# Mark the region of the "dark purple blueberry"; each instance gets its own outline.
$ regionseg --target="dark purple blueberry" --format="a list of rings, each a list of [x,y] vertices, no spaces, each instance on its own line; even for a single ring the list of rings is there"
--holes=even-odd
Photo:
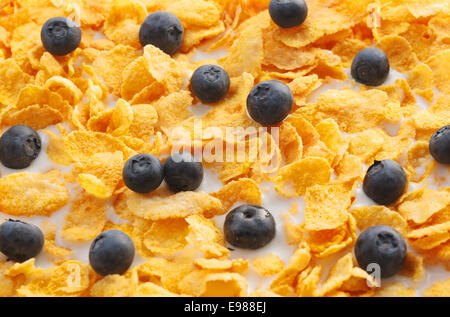
[[[358,238],[355,245],[355,256],[360,267],[370,273],[371,265],[378,265],[380,270],[380,274],[382,278],[390,277],[398,273],[402,268],[405,262],[407,251],[407,246],[402,236],[394,229],[388,226],[381,225],[377,226],[371,227],[361,233]]]
[[[202,163],[195,160],[195,159],[190,153],[184,152],[177,152],[170,156],[165,163],[164,168],[164,175],[166,184],[175,192],[186,191],[192,191],[198,188],[202,184],[204,173]]]
[[[354,79],[358,82],[364,84],[368,86],[378,86],[384,83],[389,73],[390,67],[388,59],[385,53],[380,49],[371,47],[361,50],[354,58],[351,67],[351,74]]]
[[[38,156],[41,150],[41,141],[40,137],[36,131],[30,127],[23,125],[15,125],[8,129],[0,138],[0,161],[5,166],[12,169],[23,169],[28,167]]]
[[[242,205],[228,212],[224,225],[224,231],[227,242],[236,247],[246,249],[258,249],[263,247],[269,243],[274,237],[276,232],[275,221],[271,213],[263,207],[255,205]]]
[[[407,182],[406,174],[401,165],[394,161],[390,160],[385,160],[381,161],[375,161],[373,165],[369,167],[363,182],[363,189],[367,196],[380,205],[389,205],[393,203],[404,193]]]
[[[80,27],[75,22],[68,18],[64,17],[55,17],[46,21],[41,30],[41,40],[46,50],[52,54],[58,56],[64,56],[74,51],[80,44],[82,35]]]
[[[225,97],[228,92],[230,85],[230,79],[228,74],[222,67],[214,65],[203,65],[196,70],[193,75],[190,82],[191,88],[195,96],[205,103],[211,103],[219,101]]]

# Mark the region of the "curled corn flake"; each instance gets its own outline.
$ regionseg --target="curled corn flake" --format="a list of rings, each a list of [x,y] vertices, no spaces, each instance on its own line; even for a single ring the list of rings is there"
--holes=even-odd
[[[330,179],[331,171],[328,161],[322,158],[314,157],[309,157],[295,162],[281,168],[278,174],[274,179],[276,191],[284,196],[289,197],[301,196],[305,194],[307,188],[314,185],[325,184]]]

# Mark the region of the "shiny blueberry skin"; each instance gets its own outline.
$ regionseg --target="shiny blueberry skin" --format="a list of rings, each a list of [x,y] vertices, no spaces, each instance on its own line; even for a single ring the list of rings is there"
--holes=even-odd
[[[202,184],[204,173],[202,163],[195,160],[195,159],[190,153],[184,152],[178,152],[171,155],[165,162],[164,169],[165,181],[172,191],[176,192],[185,191],[192,191],[198,188]]]
[[[369,266],[371,264],[375,264],[379,265],[381,277],[384,278],[390,277],[398,273],[402,268],[405,262],[407,250],[406,244],[401,234],[391,227],[383,225],[371,227],[361,233],[358,238],[355,245],[355,256],[360,267],[370,273],[374,269]]]
[[[150,154],[138,154],[138,155],[131,157],[126,163],[123,169],[123,179],[126,186],[133,191],[139,193],[143,193],[143,194],[151,192],[158,188],[164,179],[164,167],[160,160],[156,157]]]
[[[40,137],[35,130],[30,127],[23,125],[15,125],[8,129],[0,138],[0,162],[6,167],[13,169],[23,169],[28,167],[38,156],[41,150],[41,141]]]
[[[276,24],[282,28],[289,28],[297,26],[304,22],[308,14],[308,10],[306,2],[303,0],[271,0],[269,7],[269,12],[272,19]]]
[[[271,213],[263,207],[255,205],[242,205],[228,212],[225,220],[224,227],[225,238],[230,244],[236,247],[246,249],[258,249],[263,247],[269,243],[274,237],[276,232],[275,221]]]
[[[395,202],[404,192],[407,182],[406,174],[401,165],[394,161],[390,160],[383,160],[381,161],[376,161],[368,169],[363,182],[363,189],[367,196],[380,205],[389,205]]]
[[[450,125],[448,125],[443,127],[434,133],[431,138],[429,144],[429,149],[430,153],[434,158],[438,162],[442,164],[450,164]]]
[[[378,86],[384,83],[389,73],[390,67],[388,59],[385,53],[381,50],[377,48],[370,47],[362,50],[354,57],[351,67],[351,74],[354,79],[358,82],[364,84],[368,86]]]
[[[58,56],[64,56],[74,51],[80,44],[82,35],[80,27],[75,22],[68,18],[64,17],[55,17],[46,21],[41,30],[41,40],[46,50],[52,54]]]
[[[135,253],[135,248],[133,242],[129,236],[122,231],[112,229],[114,230],[109,230],[102,233],[91,243],[89,254],[89,261],[92,268],[99,274],[103,276],[114,274],[122,274],[126,272],[131,265],[133,261]]]
[[[141,45],[145,46],[149,44],[156,46],[168,55],[172,55],[178,51],[182,43],[184,33],[184,29],[179,19],[172,13],[164,11],[159,11],[151,14],[145,19],[140,28],[139,37]]]
[[[264,81],[256,85],[251,91],[247,99],[247,109],[251,118],[262,125],[273,125],[281,122],[286,118],[293,108],[294,100],[293,94],[288,86],[282,82],[275,80],[270,80],[268,81]]]
[[[0,250],[9,260],[17,262],[23,262],[38,255],[42,249],[44,244],[44,236],[41,230],[37,226],[17,220],[9,219],[0,225]]]
[[[224,98],[228,92],[230,85],[230,79],[228,74],[222,67],[214,65],[203,65],[196,70],[191,78],[190,84],[192,91],[198,99],[205,103],[211,103],[216,102]]]

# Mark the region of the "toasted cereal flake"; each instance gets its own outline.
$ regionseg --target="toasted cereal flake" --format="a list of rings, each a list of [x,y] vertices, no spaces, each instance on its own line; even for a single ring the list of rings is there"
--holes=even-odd
[[[72,105],[78,104],[82,99],[83,93],[75,84],[75,83],[68,79],[60,76],[53,76],[46,81],[44,87],[45,88],[57,93]]]
[[[64,118],[62,114],[57,110],[46,105],[31,105],[23,109],[17,110],[12,110],[4,116],[2,124],[7,126],[19,124],[23,124],[31,127],[35,129],[41,129],[62,122]]]
[[[449,76],[450,68],[450,49],[447,49],[436,54],[426,61],[426,63],[432,69],[433,73],[434,82],[436,86],[442,93],[446,94],[450,94],[450,74]]]
[[[324,295],[340,288],[345,281],[351,278],[353,266],[353,258],[351,253],[348,254],[340,258],[331,269],[326,281],[323,283],[321,288],[317,290],[317,293]]]
[[[113,153],[117,151],[122,151],[125,160],[136,154],[136,153],[126,146],[122,141],[107,134],[101,133],[82,131],[73,131],[64,137],[64,146],[66,152],[73,161],[89,161],[94,154],[99,153]]]
[[[413,124],[417,131],[417,135],[416,138],[420,140],[425,140],[428,142],[432,134],[442,127],[446,125],[450,124],[450,111],[447,106],[450,101],[450,94],[437,96],[436,102],[430,106],[427,110],[425,110],[418,112],[412,116],[412,120]]]
[[[82,192],[77,194],[71,202],[70,212],[65,216],[61,234],[64,239],[70,241],[88,241],[94,239],[97,235],[101,233],[106,223],[106,203],[105,201],[87,193]]]
[[[277,256],[273,254],[271,254],[266,256],[254,258],[252,261],[252,265],[254,269],[258,272],[258,274],[264,277],[269,277],[279,273],[282,269],[283,269],[284,265],[283,261]]]
[[[17,289],[17,296],[22,297],[68,297],[85,296],[91,282],[92,276],[92,271],[89,266],[73,260],[61,262],[61,264],[44,269],[34,268],[34,259],[31,259],[26,262],[16,264],[6,273],[10,276],[16,276],[20,274],[25,274],[25,283]]]
[[[327,146],[327,148],[334,152],[336,156],[335,160],[340,161],[345,152],[347,148],[347,143],[342,136],[338,126],[336,122],[331,118],[322,121],[318,123],[315,127],[320,136],[320,140]]]
[[[407,255],[406,260],[399,274],[410,278],[417,284],[418,283],[422,280],[425,274],[425,269],[423,263],[423,258],[408,251]]]
[[[350,154],[346,152],[339,163],[335,168],[335,172],[338,178],[338,181],[343,181],[343,182],[354,179],[358,180],[362,179],[363,173],[363,166],[361,160],[357,156]]]
[[[169,291],[162,287],[157,285],[157,284],[149,282],[145,282],[138,285],[136,290],[133,294],[133,297],[175,297],[180,296],[177,294]]]
[[[118,44],[122,44],[131,46],[138,49],[140,46],[139,37],[138,37],[140,26],[146,17],[147,15],[147,11],[143,3],[129,0],[114,0],[107,16],[104,27],[105,35],[111,40]]]
[[[430,287],[425,290],[424,291],[422,295],[425,297],[449,297],[450,295],[450,278],[444,281],[440,281],[436,282]]]
[[[110,197],[112,193],[108,189],[106,185],[96,176],[91,174],[81,173],[77,176],[77,181],[81,187],[89,193],[99,198],[106,198]]]
[[[283,296],[287,296],[294,293],[294,289],[293,288],[296,276],[307,267],[310,262],[311,258],[310,251],[307,245],[301,244],[294,252],[294,253],[285,267],[277,274],[275,278],[270,285],[270,289],[276,293]]]
[[[316,296],[316,292],[319,284],[321,271],[322,271],[322,267],[320,265],[310,269],[306,269],[299,274],[297,278],[296,295],[300,297],[312,297]]]
[[[115,204],[116,210],[119,214],[130,215],[134,215],[146,219],[154,221],[166,219],[183,218],[192,215],[206,212],[216,214],[222,207],[220,200],[210,195],[203,192],[182,192],[174,194],[165,188],[161,188],[149,194],[143,195],[135,193],[129,190],[124,191],[119,197]]]
[[[350,211],[357,223],[358,228],[362,231],[367,229],[373,226],[380,225],[386,225],[391,227],[395,229],[404,236],[406,235],[408,225],[405,219],[398,213],[391,209],[384,206],[364,206],[366,207],[355,208]]]
[[[415,247],[419,249],[429,250],[442,244],[449,240],[450,240],[450,221],[448,221],[443,223],[425,227],[419,229],[411,230],[407,236],[411,244]]]
[[[236,181],[232,181],[224,186],[217,192],[211,194],[211,196],[218,198],[222,203],[222,211],[218,214],[223,214],[229,211],[229,210],[235,203],[240,202],[245,202],[249,204],[261,205],[261,192],[257,184],[254,180],[247,178],[242,178]]]
[[[8,59],[4,61],[0,61],[0,103],[5,104],[14,105],[18,97],[20,90],[32,81],[32,77],[21,70],[14,59]]]
[[[6,262],[2,262],[0,265],[0,296],[3,297],[11,297],[15,296],[17,285],[17,281],[14,279],[5,275],[5,271],[9,268],[10,264]]]
[[[413,51],[411,46],[406,39],[400,36],[389,35],[384,37],[379,41],[378,46],[385,52],[388,57],[390,66],[397,70],[401,72],[407,72],[411,70],[415,67],[418,62],[417,56]]]
[[[248,268],[249,264],[248,260],[240,259],[235,259],[231,260],[227,259],[217,259],[213,258],[209,259],[203,258],[198,259],[194,260],[194,264],[198,267],[202,269],[213,270],[215,271],[220,270],[226,270],[238,273],[244,273]]]
[[[187,244],[186,237],[188,233],[188,224],[183,218],[177,219],[160,220],[152,223],[149,230],[144,235],[144,246],[156,255],[172,255],[176,252],[184,248]]]
[[[436,166],[436,161],[434,160],[429,152],[429,146],[428,142],[422,141],[418,141],[409,148],[406,155],[406,167],[409,172],[411,172],[411,181],[415,182],[420,183],[430,175],[433,171]],[[425,166],[425,170],[421,173],[418,170]]]
[[[308,104],[304,107],[298,109],[295,113],[302,115],[309,121],[313,123],[317,123],[323,120],[331,117],[337,122],[341,130],[347,133],[353,133],[362,131],[376,126],[384,122],[397,123],[401,118],[400,105],[396,102],[390,101],[386,93],[376,89],[361,92],[357,92],[351,89],[347,89],[337,90],[331,89],[320,95],[316,104]]]
[[[106,84],[110,87],[112,92],[117,95],[120,95],[121,77],[122,72],[125,68],[125,67],[139,56],[135,48],[120,44],[110,50],[106,51],[101,51],[96,58],[93,64],[94,69],[97,74],[104,79]]]
[[[331,35],[352,26],[361,21],[365,13],[366,1],[359,0],[357,1],[345,0],[333,3],[323,1],[315,1],[308,4],[308,17],[302,25],[288,29],[278,29],[274,36],[287,45],[296,48],[301,48],[317,40],[325,35]]]
[[[49,254],[55,257],[65,257],[73,254],[73,251],[71,249],[60,246],[57,245],[55,240],[56,236],[57,227],[55,224],[51,224],[45,221],[41,223],[41,227],[43,231],[45,239],[44,246],[44,251],[45,251]]]
[[[125,275],[120,275],[116,274],[107,276],[98,281],[91,287],[89,292],[92,297],[128,297],[133,295],[138,284],[137,277],[135,271],[130,271]]]
[[[375,297],[416,297],[416,291],[413,289],[415,288],[407,287],[402,283],[399,282],[395,283],[391,283],[387,285],[382,285],[381,288],[378,288],[375,294]]]
[[[229,50],[230,54],[218,60],[219,64],[227,71],[230,77],[236,77],[246,72],[256,77],[261,70],[261,64],[263,57],[263,48],[262,31],[260,28],[251,26],[242,31]]]
[[[301,196],[305,194],[307,188],[313,185],[318,185],[325,184],[330,179],[331,171],[328,161],[322,158],[316,157],[308,157],[290,164],[280,169],[278,175],[274,178],[275,186],[275,190],[283,196],[290,197]]]
[[[186,239],[189,243],[205,254],[206,257],[209,258],[220,257],[229,255],[229,250],[225,246],[224,238],[222,233],[215,225],[214,221],[197,214],[196,216],[195,214],[186,218],[186,220],[189,224],[189,233]]]
[[[111,119],[107,128],[107,133],[113,136],[119,136],[127,134],[133,120],[134,113],[129,103],[122,99],[118,99],[116,106],[112,112]]]
[[[288,122],[284,121],[280,126],[279,137],[280,141],[279,143],[279,147],[282,153],[285,163],[289,164],[302,158],[303,151],[303,147],[302,140],[298,134],[295,128]]]
[[[178,125],[183,121],[192,116],[192,114],[187,108],[192,105],[193,99],[188,91],[181,91],[169,95],[160,99],[151,105],[154,107],[158,114],[159,119],[158,124],[163,130],[172,128]]]
[[[236,273],[210,273],[206,271],[194,271],[182,279],[179,286],[182,292],[192,296],[211,297],[238,297],[247,296],[247,290],[248,286],[244,277]]]
[[[283,221],[283,227],[286,237],[286,242],[290,245],[297,245],[304,241],[304,225],[302,224],[298,225],[294,224],[290,216],[286,214],[282,214],[281,217]]]
[[[221,16],[220,7],[215,3],[204,0],[200,0],[193,2],[189,0],[181,0],[169,3],[167,9],[170,13],[171,12],[177,16],[184,24],[188,28],[192,26],[211,27],[218,23]]]
[[[153,106],[146,104],[138,104],[131,107],[133,114],[133,118],[128,130],[129,134],[133,137],[143,139],[141,140],[148,141],[154,134],[154,128],[157,123],[158,119],[158,115],[156,110]]]
[[[445,190],[433,190],[426,187],[423,187],[419,189],[408,193],[399,199],[397,206],[398,211],[406,220],[411,221],[416,224],[422,224],[427,221],[430,217],[439,212],[450,204],[450,193]]]
[[[85,190],[99,198],[106,198],[111,196],[122,178],[122,171],[124,163],[122,151],[117,151],[115,152],[97,153],[93,155],[86,161],[82,161],[74,165],[73,174],[80,174],[91,175],[95,177],[103,184],[105,192],[104,193],[102,188],[100,191],[95,190],[97,181],[90,182],[89,180],[95,180],[90,176],[86,177],[86,175],[80,178],[86,181],[82,184],[92,184],[93,186],[88,186],[90,190],[82,185]],[[101,189],[102,186],[99,184]]]
[[[351,206],[351,196],[352,194],[349,189],[342,185],[315,185],[307,188],[305,198],[305,229],[310,231],[315,230],[315,231],[324,230],[335,229],[345,224],[348,219],[347,209]]]
[[[195,27],[195,26],[185,29],[185,31],[182,44],[179,51],[186,53],[190,51],[194,46],[199,44],[203,41],[210,39],[220,34],[225,31],[225,26],[223,22],[219,20],[219,23],[212,27]]]
[[[0,208],[1,212],[11,215],[18,216],[34,216],[32,215],[48,216],[66,205],[69,199],[69,193],[64,183],[60,179],[62,173],[58,170],[52,170],[43,174],[24,172],[17,173],[5,176],[0,179]]]

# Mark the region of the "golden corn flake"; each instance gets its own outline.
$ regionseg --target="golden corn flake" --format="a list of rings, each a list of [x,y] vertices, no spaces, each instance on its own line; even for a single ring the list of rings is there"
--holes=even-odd
[[[348,219],[348,214],[347,210],[351,204],[351,197],[352,193],[345,186],[339,185],[316,185],[310,187],[306,190],[305,201],[305,229],[311,231],[335,229],[344,225]]]
[[[189,225],[189,232],[186,238],[188,242],[199,250],[204,253],[207,258],[218,258],[229,255],[229,250],[225,246],[224,237],[221,231],[216,226],[213,220],[208,219],[200,215],[195,215],[195,214],[185,218]]]
[[[424,291],[422,295],[425,297],[446,297],[450,296],[450,278],[446,280],[441,282],[436,282],[430,287],[425,290]]]
[[[172,255],[176,252],[184,248],[187,244],[186,237],[188,233],[188,223],[183,219],[169,219],[167,220],[161,220],[153,222],[150,226],[149,230],[145,232],[143,241],[146,248],[156,255]]]
[[[14,105],[19,95],[20,90],[32,81],[32,77],[21,70],[14,59],[9,59],[4,61],[0,61],[0,103],[8,105]]]
[[[404,236],[406,235],[408,225],[405,219],[398,213],[393,210],[388,208],[384,206],[371,206],[369,207],[365,207],[355,208],[350,211],[357,223],[358,228],[362,231],[367,229],[373,226],[382,225],[386,225],[391,227],[395,229]]]
[[[363,131],[376,126],[382,123],[396,123],[400,121],[401,117],[400,105],[396,102],[390,101],[386,93],[379,90],[373,89],[361,92],[357,92],[351,89],[347,89],[337,90],[331,89],[320,95],[316,103],[307,104],[305,107],[300,108],[295,112],[305,117],[310,122],[317,123],[328,118],[333,118],[337,123],[342,131],[349,133],[353,133]]]
[[[415,288],[407,287],[401,283],[390,283],[390,284],[383,286],[376,291],[375,296],[378,297],[415,297],[417,292],[413,289]]]
[[[294,252],[294,253],[284,268],[277,274],[275,278],[270,285],[270,289],[274,292],[280,295],[285,296],[289,296],[294,293],[294,283],[297,275],[307,267],[311,259],[311,255],[308,246],[301,244]]]
[[[425,270],[423,262],[423,257],[414,254],[408,251],[405,262],[399,274],[410,278],[417,284],[418,283],[422,280],[425,274]]]
[[[413,51],[411,46],[406,39],[400,36],[386,36],[381,39],[378,44],[381,49],[385,52],[388,57],[390,66],[397,70],[401,72],[407,72],[411,70],[415,67],[418,62],[417,57]]]
[[[70,241],[88,241],[93,239],[102,232],[102,230],[106,223],[106,208],[105,201],[89,194],[81,192],[72,200],[69,213],[65,216],[61,234],[64,239]]]
[[[252,265],[254,269],[258,272],[258,274],[264,277],[269,277],[279,273],[283,268],[284,264],[283,262],[278,256],[271,254],[270,255],[263,257],[254,258],[252,261]]]
[[[435,214],[442,210],[450,204],[450,193],[445,190],[433,190],[426,187],[423,187],[419,189],[405,194],[397,203],[397,210],[406,220],[411,221],[416,224],[422,224]]]
[[[225,270],[241,274],[247,271],[249,266],[249,261],[242,259],[235,259],[231,260],[227,259],[223,259],[209,258],[210,259],[202,258],[194,260],[194,264],[198,267],[202,269],[210,270],[215,271]]]
[[[58,257],[65,257],[73,254],[73,251],[71,249],[60,246],[57,245],[55,240],[56,236],[57,227],[55,224],[51,224],[45,221],[41,223],[41,227],[43,231],[45,239],[44,246],[44,251],[51,255],[51,256]]]
[[[426,62],[433,72],[433,78],[437,88],[444,94],[450,94],[450,79],[449,75],[450,65],[450,49],[446,50],[442,51],[433,56],[428,60]]]
[[[283,196],[290,197],[301,196],[305,194],[307,188],[311,186],[324,184],[329,181],[331,174],[331,169],[328,161],[322,158],[314,157],[309,157],[295,162],[281,168],[274,180],[275,184],[275,190]]]
[[[261,205],[261,192],[257,184],[254,180],[246,178],[242,178],[236,181],[232,181],[224,186],[217,192],[210,194],[214,197],[218,198],[222,203],[222,211],[218,214],[223,214],[229,211],[229,210],[235,203],[240,202],[244,202],[250,204]]]
[[[58,170],[52,170],[43,174],[24,172],[17,173],[5,176],[0,179],[0,211],[7,214],[17,216],[32,216],[36,215],[43,216],[49,216],[54,212],[58,210],[67,204],[69,200],[69,192],[61,180],[61,172]]]
[[[193,214],[208,213],[217,213],[222,207],[220,200],[210,195],[203,192],[181,192],[173,195],[167,188],[160,188],[149,194],[143,195],[127,190],[119,196],[115,204],[115,210],[121,215],[134,215],[145,219],[154,221],[168,219],[184,218]]]
[[[93,64],[94,69],[97,74],[104,79],[106,84],[110,87],[113,93],[117,95],[120,93],[121,80],[122,80],[121,76],[122,72],[127,65],[137,58],[138,58],[138,54],[135,48],[129,46],[121,45],[116,45],[113,49],[106,51],[101,51],[96,58]]]

